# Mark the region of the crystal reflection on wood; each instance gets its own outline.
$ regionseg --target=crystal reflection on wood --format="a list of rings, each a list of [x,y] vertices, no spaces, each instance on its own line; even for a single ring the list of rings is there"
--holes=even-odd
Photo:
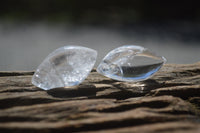
[[[165,57],[155,55],[155,54],[151,52],[147,49],[140,46],[130,45],[124,45],[126,46],[119,47],[109,52],[104,58],[98,67],[97,70],[99,73],[113,79],[121,81],[130,81],[128,82],[141,81],[150,78],[153,74],[159,70],[166,61]]]

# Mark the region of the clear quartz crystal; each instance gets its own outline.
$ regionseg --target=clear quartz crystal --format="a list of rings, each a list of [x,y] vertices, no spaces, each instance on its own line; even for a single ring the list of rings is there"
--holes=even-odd
[[[32,83],[36,86],[45,90],[48,90],[54,88],[72,86],[80,84],[88,75],[92,69],[96,61],[97,53],[95,50],[89,48],[78,46],[66,46],[57,49],[47,56],[45,60],[41,63],[34,74],[32,78]]]
[[[166,59],[165,58],[161,56],[157,56],[153,53],[148,50],[147,49],[140,46],[130,45],[126,45],[117,48],[111,51],[107,54],[99,65],[97,69],[97,71],[101,74],[113,79],[121,81],[125,81],[132,82],[141,81],[150,78],[153,74],[159,70],[166,61]]]

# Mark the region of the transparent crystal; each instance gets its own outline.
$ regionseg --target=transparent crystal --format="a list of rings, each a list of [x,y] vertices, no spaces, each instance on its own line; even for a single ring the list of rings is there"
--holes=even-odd
[[[130,81],[128,82],[140,81],[144,80],[150,77],[162,67],[162,65],[166,62],[165,58],[161,56],[157,56],[153,53],[148,50],[147,49],[140,46],[130,45],[126,45],[117,48],[109,52],[104,58],[98,67],[97,70],[99,73],[113,79],[121,81]]]
[[[97,53],[95,50],[89,48],[78,46],[66,46],[57,49],[47,56],[45,60],[41,63],[34,74],[32,78],[32,83],[36,86],[45,90],[48,90],[54,88],[72,86],[80,84],[88,75],[92,69],[96,61]]]

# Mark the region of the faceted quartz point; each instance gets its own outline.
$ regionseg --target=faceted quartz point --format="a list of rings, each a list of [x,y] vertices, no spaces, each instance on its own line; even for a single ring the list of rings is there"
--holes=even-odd
[[[34,74],[32,78],[32,83],[36,86],[45,90],[48,90],[54,88],[72,86],[80,84],[88,75],[92,69],[96,61],[97,53],[95,50],[89,48],[78,46],[66,46],[59,48],[54,51],[46,57],[46,58],[39,66]]]
[[[97,69],[97,72],[110,78],[121,81],[125,81],[132,82],[141,81],[147,79],[153,75],[153,74],[159,70],[166,61],[166,59],[165,58],[161,56],[157,56],[153,53],[152,53],[148,50],[147,49],[140,46],[130,45],[126,45],[117,48],[109,52],[104,58],[100,64]]]

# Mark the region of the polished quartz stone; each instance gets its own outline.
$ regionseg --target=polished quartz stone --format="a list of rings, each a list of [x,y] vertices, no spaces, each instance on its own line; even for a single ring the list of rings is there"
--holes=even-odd
[[[88,75],[92,69],[96,61],[97,53],[95,50],[89,48],[78,46],[66,46],[57,49],[47,56],[45,60],[41,63],[34,74],[32,78],[32,83],[36,86],[45,90],[49,90],[49,89],[61,87],[74,86],[80,84]]]
[[[97,69],[97,71],[101,74],[113,79],[121,81],[127,81],[132,82],[141,81],[150,78],[153,74],[159,70],[166,61],[165,57],[155,55],[155,54],[151,52],[147,49],[140,46],[130,45],[126,45],[117,48],[111,51],[107,54],[99,65]]]

